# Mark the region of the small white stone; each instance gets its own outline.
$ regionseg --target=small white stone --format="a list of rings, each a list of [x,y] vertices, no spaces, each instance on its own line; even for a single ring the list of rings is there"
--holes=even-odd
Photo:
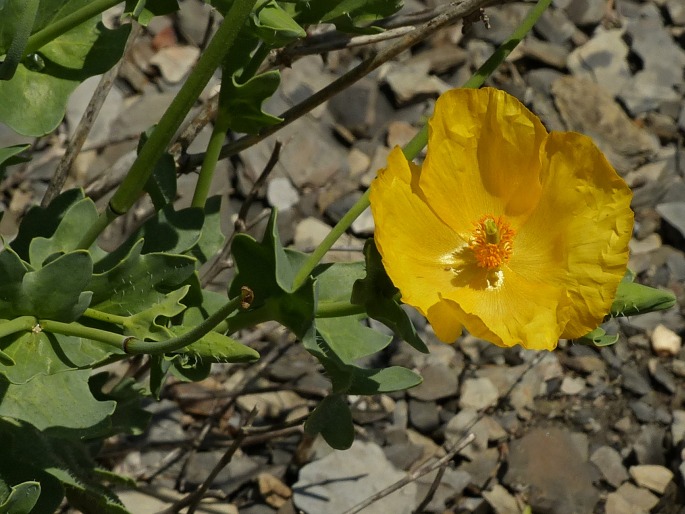
[[[499,396],[497,389],[489,379],[485,378],[466,379],[462,386],[459,402],[460,408],[472,408],[478,410],[494,405],[497,401]]]
[[[270,205],[282,211],[289,209],[299,201],[299,194],[297,190],[286,177],[274,177],[269,183],[267,187],[267,199]]]
[[[584,389],[586,384],[584,379],[581,377],[572,377],[566,376],[563,380],[561,386],[561,393],[568,395],[575,395],[579,393]]]
[[[674,356],[679,353],[682,345],[682,340],[680,336],[662,324],[659,324],[652,333],[651,338],[652,348],[655,353],[659,355],[667,355]]]
[[[498,484],[495,484],[491,491],[483,491],[482,495],[492,508],[496,514],[519,514],[520,510],[514,496],[509,493],[504,487]]]
[[[639,485],[662,495],[666,488],[673,478],[673,473],[666,467],[658,465],[637,465],[630,468],[629,472],[634,481]]]

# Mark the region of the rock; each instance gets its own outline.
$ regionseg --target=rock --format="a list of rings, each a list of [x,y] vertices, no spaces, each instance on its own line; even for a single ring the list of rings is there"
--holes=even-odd
[[[209,14],[212,9],[210,5],[198,0],[190,0],[181,3],[177,15],[179,30],[184,37],[197,46],[201,44],[205,36],[207,29]]]
[[[630,467],[629,471],[630,475],[639,486],[644,487],[659,494],[663,494],[666,488],[673,478],[673,473],[667,467],[656,465],[638,465]]]
[[[644,401],[640,400],[636,400],[628,403],[630,408],[633,412],[636,418],[642,423],[651,423],[656,421],[656,411],[654,407],[648,403]]]
[[[673,421],[671,427],[671,431],[673,442],[673,446],[678,447],[681,441],[685,440],[685,410],[673,410]]]
[[[398,105],[404,105],[422,100],[431,97],[436,97],[452,87],[436,76],[429,74],[430,63],[424,61],[420,61],[409,64],[400,63],[396,64],[391,63],[384,79],[393,93],[395,100]]]
[[[616,493],[622,496],[632,505],[646,512],[650,512],[655,507],[659,501],[659,498],[646,489],[638,487],[629,482],[625,482],[617,489]]]
[[[429,72],[437,74],[441,74],[449,71],[464,63],[467,59],[467,52],[462,48],[458,46],[443,44],[420,52],[408,59],[405,63],[410,65],[419,62],[427,62]]]
[[[575,26],[568,17],[563,10],[554,8],[548,8],[542,15],[534,26],[534,31],[540,35],[546,40],[553,43],[562,44],[570,40],[577,30]]]
[[[676,384],[675,377],[659,362],[657,358],[650,358],[648,362],[648,369],[650,374],[653,379],[671,394],[676,393]]]
[[[680,96],[674,91],[672,85],[669,85],[667,76],[671,73],[665,73],[663,68],[650,68],[638,72],[629,82],[625,84],[619,93],[618,96],[633,116],[652,110],[657,110],[661,105],[680,100]]]
[[[482,489],[496,474],[500,459],[499,449],[495,448],[487,448],[487,449],[474,453],[470,461],[462,464],[459,468],[471,475],[471,485]]]
[[[450,467],[447,467],[431,501],[426,507],[425,512],[441,512],[445,511],[447,502],[461,495],[464,490],[472,481],[471,475],[464,471],[459,469],[455,470]],[[417,480],[417,498],[424,498],[435,479],[438,471],[438,469],[425,475]]]
[[[292,490],[279,479],[271,474],[265,473],[260,473],[257,478],[257,483],[260,494],[266,503],[272,507],[277,509],[283,506],[292,495]]]
[[[197,47],[184,45],[167,46],[159,50],[149,61],[149,63],[158,67],[163,78],[168,82],[172,84],[180,82],[192,68],[199,57],[200,51]]]
[[[645,395],[651,391],[651,386],[648,380],[632,365],[626,365],[621,369],[622,381],[622,387],[638,395]]]
[[[368,206],[355,220],[350,227],[354,234],[358,236],[369,236],[373,235],[375,225],[371,210]]]
[[[646,512],[636,506],[631,504],[630,502],[617,492],[608,493],[605,505],[605,514],[647,514]]]
[[[429,434],[439,426],[440,422],[440,418],[436,402],[425,402],[414,400],[410,400],[409,405],[409,418],[413,426],[421,432]]]
[[[433,363],[419,370],[423,378],[423,382],[417,386],[407,391],[410,397],[423,401],[433,401],[457,395],[458,387],[458,374],[455,369],[443,363]]]
[[[598,30],[588,42],[577,48],[570,53],[567,60],[567,66],[574,76],[591,80],[600,86],[612,96],[616,96],[632,78],[627,62],[629,50],[623,39],[624,30],[610,30],[604,31]]]
[[[378,88],[376,82],[367,76],[328,100],[328,107],[335,121],[351,132],[355,136],[361,138],[368,138],[371,134],[372,129],[376,123],[376,107],[378,99]]]
[[[523,19],[527,12],[525,4],[521,3],[514,3],[510,4],[505,4],[496,9],[488,10],[487,14],[489,22],[489,26],[481,22],[474,23],[470,28],[470,33],[473,38],[490,42],[497,45],[503,43],[510,35]]]
[[[269,183],[267,187],[267,199],[270,205],[282,211],[286,210],[296,205],[299,200],[299,192],[294,188],[289,179],[282,177],[274,177]]]
[[[357,440],[353,444],[351,448],[345,451],[335,451],[321,459],[311,462],[300,469],[298,481],[293,485],[294,502],[298,509],[311,514],[317,513],[340,514],[353,507],[370,496],[403,478],[406,474],[394,468],[387,459],[378,445]],[[389,512],[401,514],[410,514],[415,506],[416,496],[416,484],[412,482],[402,488],[374,503],[365,509],[365,514],[384,514]]]
[[[658,249],[662,246],[661,238],[658,234],[654,233],[648,236],[642,240],[631,239],[629,246],[631,255],[637,255],[646,254],[654,251]]]
[[[417,133],[419,130],[408,122],[399,120],[391,122],[388,126],[387,145],[390,149],[396,146],[404,147]]]
[[[608,93],[595,83],[584,79],[572,77],[562,77],[552,85],[552,91],[561,116],[569,130],[581,132],[591,137],[619,172],[628,172],[658,150],[659,145],[655,137],[642,129],[638,128]]]
[[[101,145],[109,142],[110,128],[114,119],[116,119],[123,107],[123,93],[116,85],[111,88],[104,102],[97,117],[92,125],[84,146],[89,147]],[[81,83],[69,97],[66,112],[66,118],[68,122],[69,134],[72,136],[86,109],[88,104],[100,81],[101,76],[95,76],[87,79]]]
[[[306,401],[298,395],[292,391],[284,390],[280,391],[241,395],[236,402],[244,411],[248,412],[255,408],[258,410],[258,417],[277,418],[299,407],[308,405]]]
[[[576,395],[585,389],[586,383],[585,379],[581,377],[573,377],[567,376],[562,380],[561,389],[561,393],[568,395]]]
[[[213,482],[212,488],[221,490],[228,495],[238,490],[241,486],[254,479],[261,472],[266,471],[263,461],[257,460],[241,453],[236,453],[229,464],[221,470]],[[185,468],[184,481],[191,490],[200,485],[223,456],[225,452],[224,450],[215,450],[208,452],[193,452],[189,458]]]
[[[685,202],[679,202],[662,203],[656,206],[656,210],[663,220],[674,229],[678,231],[681,236],[685,238]]]
[[[658,324],[652,333],[651,337],[652,349],[658,355],[674,356],[679,354],[682,344],[682,340],[680,336],[662,324]]]
[[[665,429],[655,424],[649,424],[641,427],[640,433],[633,445],[633,450],[637,459],[638,463],[643,464],[665,465],[664,448],[664,443]]]
[[[609,446],[602,446],[595,451],[590,458],[590,461],[597,466],[606,481],[616,489],[624,482],[629,479],[628,473],[623,465],[622,459],[619,453],[613,448]]]
[[[527,487],[530,494],[528,502],[534,512],[553,512],[557,514],[575,514],[592,512],[600,496],[593,485],[593,477],[596,473],[595,468],[580,456],[578,449],[569,432],[555,428],[542,429],[534,428],[522,438],[510,443],[509,466],[503,482],[511,488]],[[558,480],[561,475],[565,480]]]
[[[461,408],[470,408],[478,410],[486,408],[495,405],[499,397],[498,390],[489,379],[485,378],[464,379],[461,389],[459,400],[459,404]]]
[[[483,491],[482,495],[496,514],[520,514],[520,509],[514,496],[509,493],[504,487],[496,483],[490,490]]]
[[[594,25],[599,23],[605,15],[606,4],[601,0],[571,0],[565,3],[564,9],[568,15],[569,19],[578,26]]]
[[[569,52],[564,46],[557,44],[539,40],[533,37],[529,37],[524,40],[524,44],[520,47],[524,55],[531,58],[536,59],[543,63],[558,69],[565,69]]]
[[[171,503],[180,500],[184,495],[173,489],[149,485],[144,486],[139,486],[136,490],[131,489],[118,491],[117,495],[128,511],[138,514],[154,514],[162,511],[169,507]],[[235,505],[210,499],[205,499],[199,505],[196,512],[200,514],[238,514],[238,509]]]
[[[677,25],[685,25],[685,4],[684,4],[678,0],[667,0],[666,7],[672,22]]]

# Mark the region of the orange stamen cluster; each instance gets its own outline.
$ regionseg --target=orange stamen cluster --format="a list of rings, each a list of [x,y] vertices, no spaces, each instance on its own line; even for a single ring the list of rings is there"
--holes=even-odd
[[[486,215],[475,223],[476,227],[470,240],[469,247],[473,252],[478,265],[489,270],[494,270],[499,268],[503,264],[508,262],[511,256],[513,247],[513,240],[515,232],[504,219],[502,216],[496,218],[490,215]]]

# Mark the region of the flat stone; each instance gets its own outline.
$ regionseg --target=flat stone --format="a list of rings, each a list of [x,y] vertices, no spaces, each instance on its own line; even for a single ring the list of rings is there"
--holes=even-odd
[[[658,355],[674,356],[678,355],[682,346],[682,339],[678,334],[662,324],[656,326],[651,335],[651,342],[653,351]]]
[[[200,51],[197,47],[185,45],[171,46],[160,49],[149,61],[149,63],[158,67],[163,78],[168,82],[174,84],[180,82],[192,68],[199,57]]]
[[[577,395],[585,389],[586,383],[585,379],[581,377],[574,377],[566,376],[562,381],[561,388],[561,392],[566,395]]]
[[[581,457],[570,433],[556,428],[534,428],[521,438],[510,442],[509,467],[504,477],[504,483],[517,491],[522,486],[530,492],[528,502],[534,512],[553,512],[557,514],[574,514],[592,512],[599,498],[599,494],[593,485],[593,477],[596,473],[595,468]],[[560,476],[565,477],[563,481],[558,480]]]
[[[569,17],[576,25],[581,26],[593,25],[597,24],[601,21],[605,14],[606,4],[601,0],[571,0],[566,3],[564,9]]]
[[[461,495],[465,488],[473,481],[471,475],[464,470],[447,467],[431,501],[426,507],[425,512],[443,512],[447,508],[446,503]],[[438,470],[436,470],[425,475],[417,480],[417,498],[421,498],[425,497],[429,489],[435,480]]]
[[[531,58],[538,60],[543,63],[558,69],[562,69],[566,67],[567,60],[569,53],[568,49],[559,44],[542,41],[532,37],[527,37],[521,48],[523,54]]]
[[[265,471],[264,463],[243,454],[235,454],[229,465],[220,471],[213,483],[213,488],[219,489],[230,495],[246,483],[254,479],[261,472]],[[225,450],[216,450],[208,452],[193,452],[189,458],[185,469],[184,480],[191,489],[203,483],[209,473],[224,455]]]
[[[639,464],[647,464],[664,465],[665,461],[664,448],[663,443],[666,429],[655,424],[647,424],[640,427],[640,433],[633,443],[632,447]]]
[[[562,44],[570,40],[577,29],[562,9],[548,8],[542,15],[534,26],[534,31],[539,34],[545,39],[553,43]]]
[[[629,479],[628,473],[623,464],[620,454],[613,448],[609,446],[602,446],[595,451],[590,458],[590,461],[597,466],[605,480],[616,489],[624,482]]]
[[[636,506],[631,504],[630,502],[617,492],[608,493],[605,505],[605,514],[647,514],[645,511]]]
[[[495,484],[490,490],[483,491],[482,495],[496,514],[520,514],[520,510],[516,498],[507,491],[504,487],[499,484]]]
[[[452,87],[436,76],[429,74],[430,63],[420,61],[409,64],[394,64],[390,66],[391,70],[386,74],[384,78],[394,95],[395,100],[398,105],[404,105],[431,97],[436,97]]]
[[[664,77],[670,75],[670,73],[665,72],[663,68],[650,68],[637,72],[633,78],[625,84],[619,93],[618,96],[627,108],[631,115],[635,116],[642,113],[660,108],[661,105],[680,100],[680,96],[674,91],[673,86],[668,84],[668,79]]]
[[[494,384],[487,378],[474,378],[464,380],[461,389],[459,400],[459,404],[461,408],[470,408],[478,410],[483,409],[496,404],[499,397],[498,391]]]
[[[374,230],[375,226],[374,221],[371,210],[368,206],[354,221],[350,227],[354,234],[358,236],[369,236],[373,235]]]
[[[648,393],[652,390],[650,383],[637,369],[637,368],[631,365],[625,365],[621,371],[622,379],[622,387],[638,395],[644,395]]]
[[[630,467],[629,471],[630,475],[637,484],[659,494],[663,494],[666,488],[673,478],[673,472],[664,466],[654,465],[637,465]]]
[[[459,468],[472,476],[471,484],[479,488],[484,487],[486,483],[490,481],[495,474],[499,464],[500,457],[498,448],[488,448],[474,454],[470,458],[473,460],[463,463]]]
[[[648,370],[652,379],[663,387],[667,391],[671,394],[675,394],[677,387],[675,378],[671,372],[663,365],[659,361],[657,358],[650,358],[648,361]]]
[[[181,493],[169,488],[148,485],[142,486],[135,490],[130,489],[126,490],[118,491],[117,495],[124,505],[129,511],[138,514],[154,514],[164,510],[172,504],[185,496]],[[199,503],[196,513],[205,514],[238,514],[238,508],[232,504],[215,500],[207,499]]]
[[[284,177],[274,177],[269,183],[267,187],[267,199],[270,205],[280,210],[286,210],[296,205],[300,198],[299,193],[295,187],[291,184],[290,180]]]
[[[671,432],[673,440],[673,446],[679,446],[679,443],[685,439],[685,410],[673,410],[673,421],[671,427]]]
[[[679,0],[667,0],[666,5],[669,15],[674,24],[679,25],[685,25],[685,4]]]
[[[627,63],[627,58],[629,50],[623,39],[624,30],[598,30],[590,40],[570,53],[567,60],[567,66],[574,76],[587,79],[597,83],[612,96],[617,95],[631,79],[632,75]]]
[[[109,141],[111,124],[123,107],[123,94],[115,84],[110,90],[90,130],[84,146],[89,147],[105,144]],[[100,81],[101,76],[95,76],[87,79],[78,86],[70,97],[67,104],[66,115],[69,131],[72,136],[86,109],[88,104]]]
[[[648,236],[642,240],[631,239],[629,243],[629,247],[632,255],[637,255],[646,254],[654,251],[660,248],[662,245],[661,237],[658,234],[654,233]]]
[[[555,103],[568,129],[589,135],[619,172],[626,172],[643,163],[646,158],[656,153],[659,147],[657,139],[646,131],[636,126],[606,90],[594,83],[585,79],[567,76],[559,79],[552,86]]]
[[[378,99],[378,88],[376,82],[366,77],[337,94],[328,103],[328,108],[332,114],[335,121],[344,127],[357,137],[366,138],[371,135],[371,130],[376,122],[376,106]]]
[[[428,434],[435,430],[440,424],[440,417],[436,402],[425,402],[414,400],[410,400],[409,405],[409,418],[413,426],[420,431]]]
[[[669,203],[663,203],[656,206],[656,210],[663,220],[680,233],[685,238],[685,202],[671,202]]]
[[[636,486],[630,482],[625,482],[615,491],[622,496],[632,505],[646,512],[650,512],[659,502],[659,498],[649,491],[649,490]]]
[[[417,386],[407,391],[410,397],[423,401],[433,401],[457,395],[458,389],[458,374],[455,369],[443,363],[433,363],[423,368],[419,371],[423,378],[423,382]]]
[[[335,451],[324,457],[308,464],[300,469],[298,481],[293,485],[294,501],[297,508],[309,513],[340,514],[350,509],[362,501],[403,478],[406,474],[394,468],[387,459],[378,445],[357,440],[353,444],[351,448],[345,451]],[[365,508],[365,514],[384,514],[389,513],[410,514],[415,507],[416,495],[416,484],[412,482]]]

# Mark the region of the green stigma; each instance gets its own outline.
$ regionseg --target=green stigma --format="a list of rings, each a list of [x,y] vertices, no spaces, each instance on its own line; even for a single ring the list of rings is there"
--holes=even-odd
[[[496,223],[492,218],[487,218],[483,223],[485,230],[486,238],[486,242],[490,244],[498,244],[500,241],[500,233],[499,228]]]

